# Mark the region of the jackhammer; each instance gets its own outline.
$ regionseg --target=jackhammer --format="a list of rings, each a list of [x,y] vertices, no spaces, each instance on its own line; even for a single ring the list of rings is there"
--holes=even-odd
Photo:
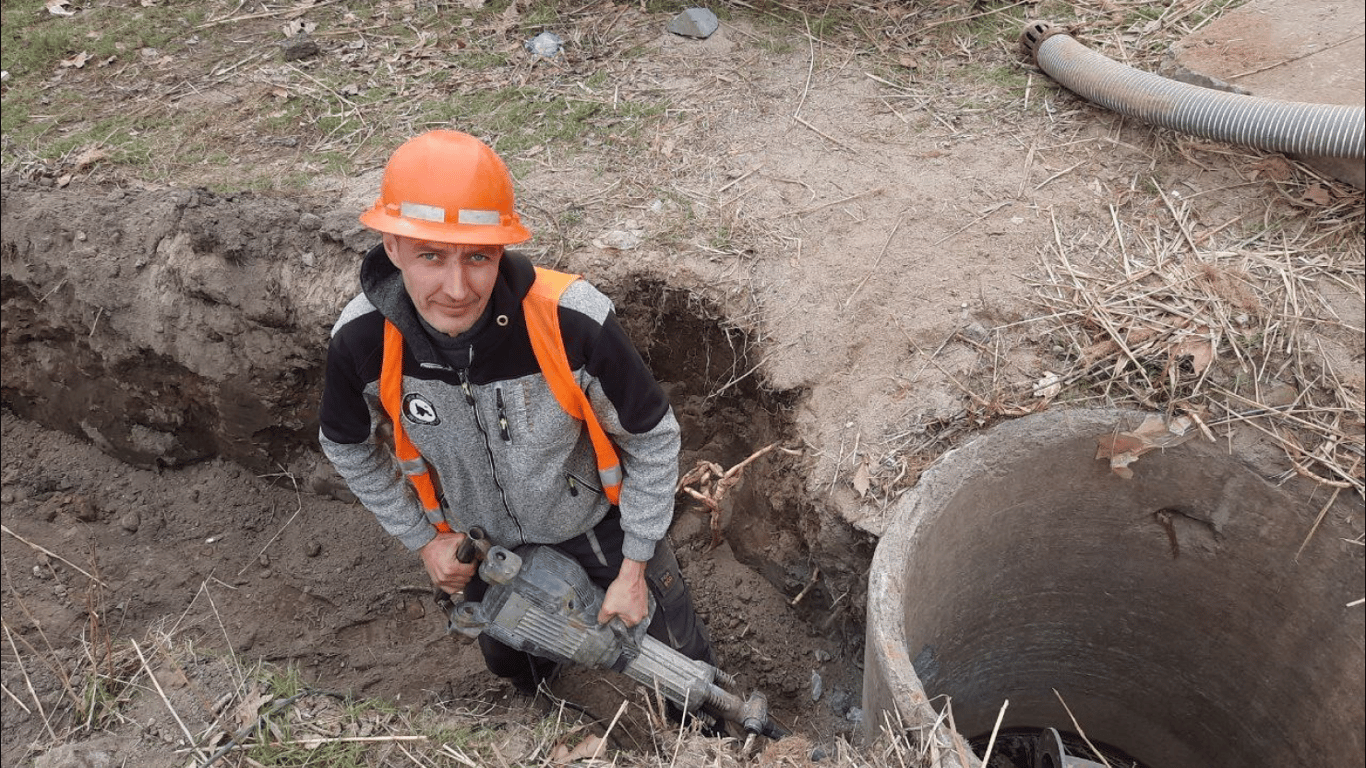
[[[474,639],[485,633],[509,647],[563,664],[571,663],[594,669],[608,669],[625,674],[694,716],[702,713],[713,720],[734,723],[747,732],[776,739],[788,734],[770,718],[766,696],[755,691],[745,700],[723,688],[737,685],[733,677],[707,663],[691,659],[646,634],[650,617],[629,629],[619,618],[600,626],[596,620],[605,594],[576,561],[553,547],[537,545],[520,546],[515,552],[499,546],[490,546],[481,529],[471,529],[457,556],[463,562],[472,562],[478,554],[484,555],[478,574],[489,586],[482,601],[462,601],[457,604],[442,592],[438,601],[448,616],[448,630]]]

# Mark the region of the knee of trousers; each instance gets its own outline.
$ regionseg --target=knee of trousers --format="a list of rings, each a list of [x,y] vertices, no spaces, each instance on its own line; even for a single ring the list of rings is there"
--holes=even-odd
[[[646,565],[646,580],[657,603],[648,634],[692,659],[715,665],[715,657],[707,629],[696,612],[673,550],[665,539],[656,544],[655,554]]]
[[[511,647],[482,633],[478,638],[478,644],[482,653],[487,669],[495,675],[506,678],[526,674],[534,658],[529,654]]]

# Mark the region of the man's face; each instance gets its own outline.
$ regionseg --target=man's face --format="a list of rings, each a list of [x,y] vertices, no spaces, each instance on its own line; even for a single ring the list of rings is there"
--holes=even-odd
[[[480,246],[440,243],[387,234],[383,238],[385,249],[391,261],[401,272],[405,288],[420,315],[433,327],[445,334],[455,336],[471,328],[483,312],[491,296],[498,273],[498,266],[503,250],[502,246]]]

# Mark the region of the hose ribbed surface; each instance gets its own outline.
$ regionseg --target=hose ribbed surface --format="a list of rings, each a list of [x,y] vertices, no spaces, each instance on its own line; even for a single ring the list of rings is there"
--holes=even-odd
[[[1089,49],[1066,34],[1053,34],[1040,42],[1035,57],[1040,68],[1060,84],[1096,104],[1125,115],[1201,137],[1292,154],[1360,159],[1366,156],[1366,121],[1362,107],[1291,102],[1241,95],[1189,85],[1128,67]]]

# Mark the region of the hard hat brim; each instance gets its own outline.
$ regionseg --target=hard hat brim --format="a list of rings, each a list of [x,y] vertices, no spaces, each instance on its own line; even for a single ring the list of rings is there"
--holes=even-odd
[[[359,219],[362,224],[371,229],[383,233],[441,243],[472,245],[514,245],[531,239],[532,233],[515,218],[510,224],[488,225],[473,225],[423,221],[390,214],[378,204],[360,215]]]

